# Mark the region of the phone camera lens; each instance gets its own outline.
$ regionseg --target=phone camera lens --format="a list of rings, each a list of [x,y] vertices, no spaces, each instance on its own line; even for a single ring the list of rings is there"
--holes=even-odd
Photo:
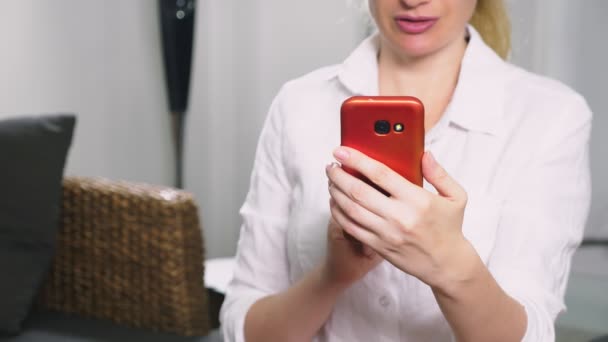
[[[379,120],[375,122],[375,132],[379,134],[384,135],[388,134],[390,132],[391,126],[389,122],[385,120]]]

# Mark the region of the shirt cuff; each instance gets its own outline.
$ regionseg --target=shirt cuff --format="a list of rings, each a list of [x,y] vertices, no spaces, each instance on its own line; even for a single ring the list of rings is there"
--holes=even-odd
[[[252,305],[262,298],[266,296],[266,294],[249,293],[249,295],[239,294],[238,298],[232,299],[227,295],[224,303],[222,306],[220,314],[221,320],[221,324],[224,341],[237,342],[245,342],[244,329],[245,318]]]
[[[524,290],[520,288],[505,288],[505,291],[524,308],[527,318],[527,324],[526,331],[522,340],[524,342],[534,342],[555,341],[555,319],[559,313],[565,309],[563,303],[553,296],[539,289],[533,289],[529,287]]]

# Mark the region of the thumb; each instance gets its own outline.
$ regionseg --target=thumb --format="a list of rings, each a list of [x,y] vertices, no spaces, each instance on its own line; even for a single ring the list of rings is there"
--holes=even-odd
[[[449,199],[466,201],[466,192],[445,170],[435,159],[431,152],[427,152],[423,155],[422,162],[422,167],[423,177],[432,185],[433,185],[440,195]]]

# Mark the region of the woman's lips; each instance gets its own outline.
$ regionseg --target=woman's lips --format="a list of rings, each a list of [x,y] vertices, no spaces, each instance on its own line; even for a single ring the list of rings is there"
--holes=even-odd
[[[396,23],[402,32],[409,34],[419,34],[423,33],[427,31],[438,21],[439,17],[421,17],[403,16],[399,16],[395,18]]]

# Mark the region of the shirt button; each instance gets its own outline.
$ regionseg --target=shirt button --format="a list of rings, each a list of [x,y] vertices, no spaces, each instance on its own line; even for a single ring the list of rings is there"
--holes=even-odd
[[[379,302],[381,306],[386,307],[390,304],[390,299],[385,295],[384,295],[380,297]]]

